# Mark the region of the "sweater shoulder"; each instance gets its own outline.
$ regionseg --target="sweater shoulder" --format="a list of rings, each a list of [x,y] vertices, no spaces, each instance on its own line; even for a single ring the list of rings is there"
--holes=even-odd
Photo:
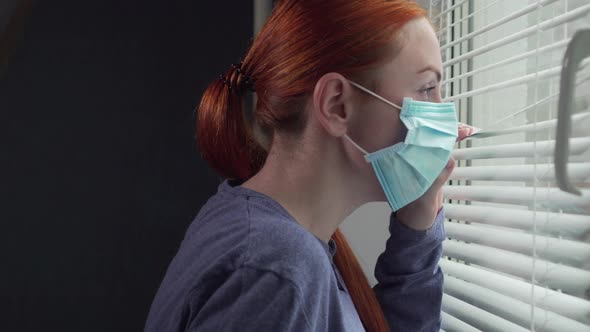
[[[282,209],[277,202],[269,200],[263,197],[234,195],[224,194],[213,198],[208,201],[187,233],[186,241],[193,237],[202,239],[206,237],[207,242],[216,243],[215,247],[228,249],[232,248],[237,249],[237,253],[240,257],[234,268],[245,266],[258,270],[272,272],[283,278],[289,279],[297,285],[306,284],[311,281],[320,282],[324,278],[327,282],[332,269],[332,262],[323,242],[302,226]]]

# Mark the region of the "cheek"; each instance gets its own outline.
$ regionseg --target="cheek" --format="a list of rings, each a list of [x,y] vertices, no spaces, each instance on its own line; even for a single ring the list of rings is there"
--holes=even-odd
[[[371,98],[359,108],[363,112],[355,112],[355,117],[352,121],[353,126],[350,133],[352,138],[363,148],[369,152],[374,152],[393,145],[400,142],[404,141],[407,131],[405,126],[401,121],[399,117],[400,111],[386,104],[381,101]]]
[[[398,117],[398,121],[396,123],[396,129],[397,135],[395,139],[395,143],[402,142],[405,140],[407,133],[407,129],[406,127],[400,119]]]
[[[375,138],[371,141],[372,147],[372,151],[376,151],[393,145],[400,142],[404,141],[407,131],[406,127],[399,118],[399,111],[384,110],[382,112],[383,116],[377,116],[373,119],[368,128],[368,132]]]

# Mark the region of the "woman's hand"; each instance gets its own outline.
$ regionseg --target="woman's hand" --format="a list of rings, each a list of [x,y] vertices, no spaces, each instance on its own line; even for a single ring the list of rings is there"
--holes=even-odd
[[[455,166],[455,160],[451,157],[446,166],[430,188],[420,198],[400,209],[396,212],[396,216],[399,221],[410,228],[417,230],[426,230],[430,228],[434,222],[435,218],[442,207],[443,201],[443,196],[442,187],[448,180]],[[458,129],[458,136],[457,141],[460,141],[478,131],[479,129],[465,124],[460,123]]]

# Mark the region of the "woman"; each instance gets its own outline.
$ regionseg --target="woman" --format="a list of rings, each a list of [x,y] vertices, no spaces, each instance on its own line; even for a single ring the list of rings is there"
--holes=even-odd
[[[458,129],[453,104],[440,103],[441,58],[436,36],[422,9],[413,2],[374,0],[281,0],[240,65],[234,65],[206,89],[198,111],[198,141],[203,158],[226,179],[195,218],[155,297],[146,325],[146,331],[365,331],[439,331],[443,277],[438,265],[444,233],[441,189],[455,165],[449,153],[455,141],[470,134],[471,128]],[[375,272],[378,284],[372,289],[338,227],[343,220],[362,204],[373,201],[388,201],[394,211],[389,221],[390,236],[384,253],[379,256]],[[250,116],[242,108],[247,90],[255,90],[258,104]],[[270,142],[265,150],[261,134],[255,136],[253,128],[261,128]]]

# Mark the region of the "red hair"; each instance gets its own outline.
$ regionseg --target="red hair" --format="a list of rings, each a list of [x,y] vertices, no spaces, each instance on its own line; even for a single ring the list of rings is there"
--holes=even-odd
[[[243,110],[244,101],[237,88],[248,78],[245,73],[253,79],[257,98],[256,108],[251,116],[260,127],[273,134],[280,133],[300,134],[304,130],[306,117],[305,106],[319,78],[330,72],[337,72],[349,78],[360,80],[362,76],[385,60],[400,28],[411,20],[426,16],[425,11],[413,1],[377,0],[352,1],[348,0],[282,0],[277,4],[267,22],[254,41],[244,59],[240,73],[234,67],[225,72],[226,84],[219,78],[212,82],[204,93],[198,110],[197,129],[197,140],[202,156],[221,176],[245,181],[258,172],[265,162],[267,151],[255,137],[247,116]],[[338,248],[334,261],[343,277],[365,329],[370,332],[390,331],[378,301],[349,245],[338,229],[333,236]]]

